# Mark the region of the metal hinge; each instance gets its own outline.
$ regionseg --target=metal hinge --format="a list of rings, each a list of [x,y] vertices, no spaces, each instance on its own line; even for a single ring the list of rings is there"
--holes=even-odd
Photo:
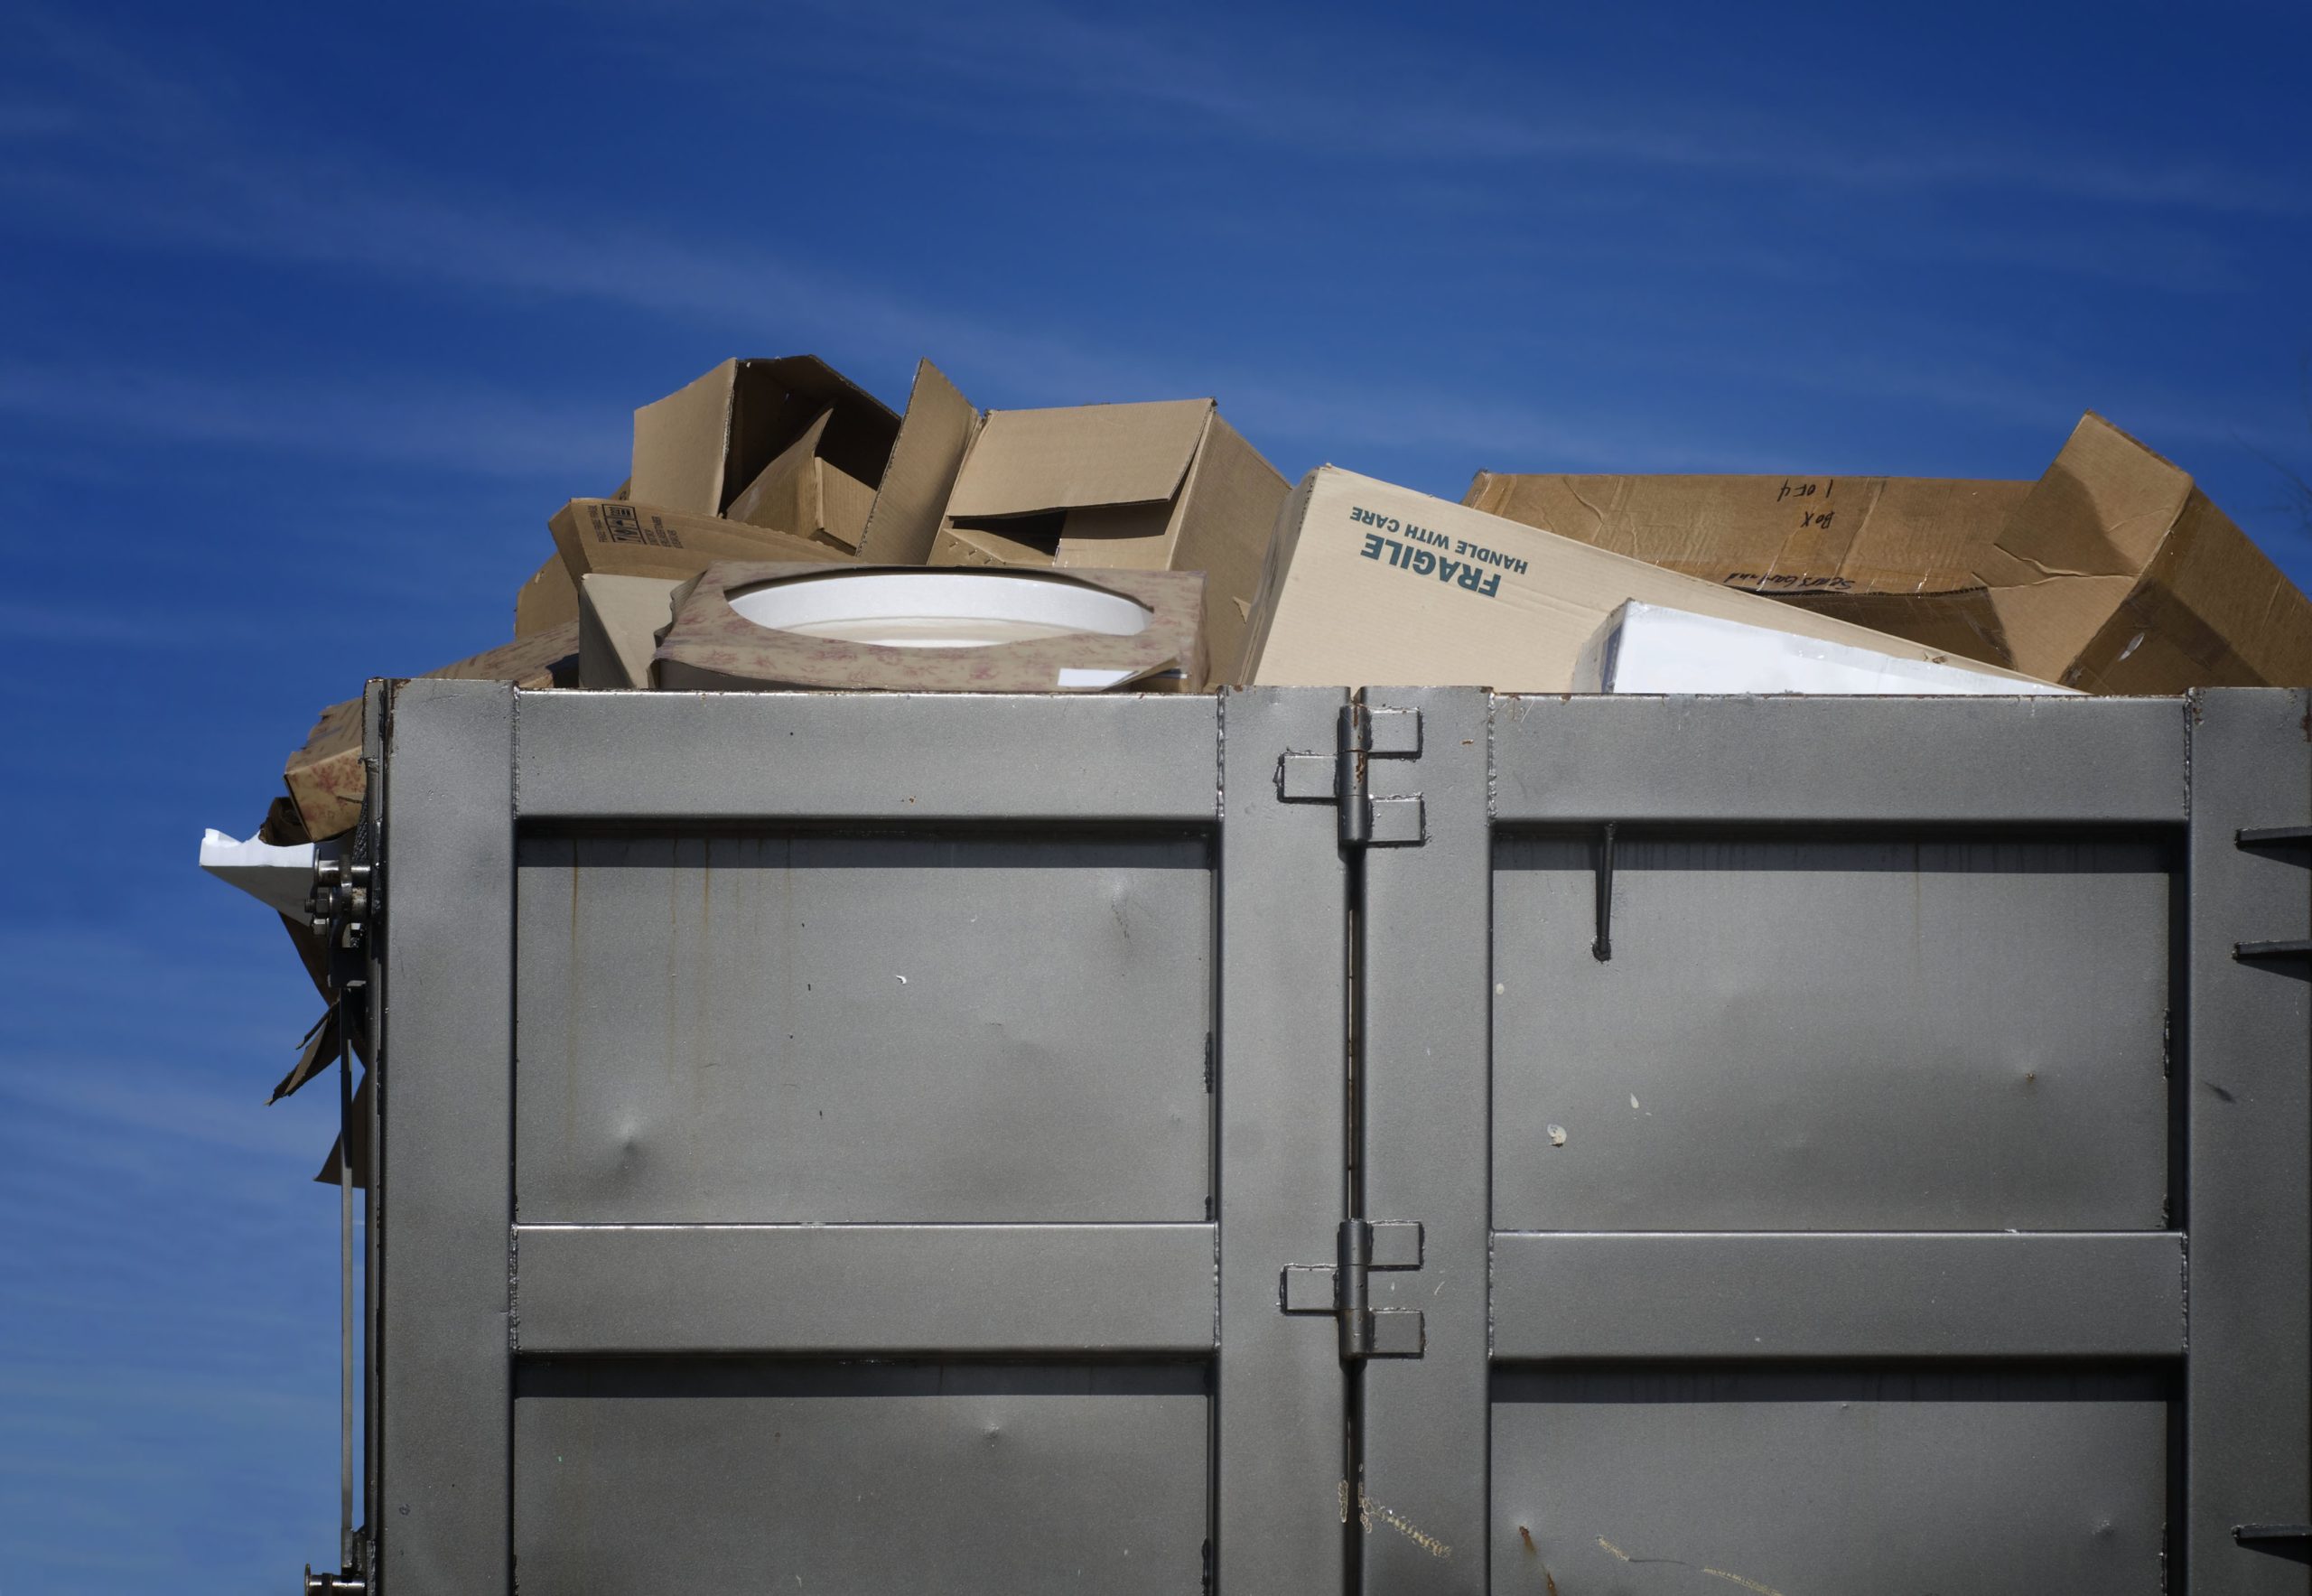
[[[1422,723],[1419,710],[1376,708],[1353,703],[1341,708],[1334,752],[1287,751],[1281,758],[1276,780],[1281,801],[1333,803],[1338,807],[1340,840],[1344,846],[1413,846],[1425,841],[1425,816],[1420,794],[1375,798],[1370,794],[1368,761],[1374,759],[1419,760],[1422,748]]]
[[[1338,1318],[1342,1359],[1351,1361],[1372,1358],[1420,1358],[1426,1345],[1423,1314],[1415,1309],[1372,1309],[1367,1306],[1367,1272],[1376,1270],[1418,1270],[1422,1259],[1422,1227],[1417,1222],[1350,1220],[1338,1227],[1336,1264],[1329,1265],[1289,1265],[1281,1273],[1280,1308],[1286,1314],[1328,1314]]]

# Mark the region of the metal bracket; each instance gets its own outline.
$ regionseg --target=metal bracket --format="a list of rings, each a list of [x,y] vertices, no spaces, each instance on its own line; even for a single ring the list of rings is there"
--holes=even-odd
[[[1418,1270],[1422,1255],[1422,1227],[1418,1222],[1349,1220],[1340,1226],[1337,1234],[1337,1263],[1331,1265],[1289,1265],[1281,1273],[1280,1308],[1286,1314],[1325,1314],[1338,1318],[1342,1357],[1346,1362],[1375,1358],[1420,1358],[1425,1349],[1425,1327],[1422,1311],[1410,1309],[1372,1309],[1367,1306],[1366,1274],[1373,1270]]]
[[[2235,845],[2243,851],[2312,847],[2312,826],[2277,826],[2238,829],[2235,833]],[[2265,963],[2312,957],[2312,939],[2279,939],[2235,943],[2233,952],[2234,960],[2246,963]]]
[[[1329,754],[1290,750],[1281,757],[1276,780],[1281,802],[1331,802],[1338,807],[1341,844],[1344,847],[1420,845],[1425,841],[1425,814],[1421,795],[1374,798],[1370,792],[1368,761],[1377,758],[1419,760],[1422,747],[1422,716],[1417,709],[1373,708],[1355,703],[1341,707],[1335,751]]]

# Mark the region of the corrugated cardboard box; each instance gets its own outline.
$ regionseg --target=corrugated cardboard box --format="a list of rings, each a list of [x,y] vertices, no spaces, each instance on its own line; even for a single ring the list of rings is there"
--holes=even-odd
[[[1478,472],[1467,504],[1724,585],[1767,593],[1794,605],[2091,692],[2163,695],[2202,685],[2312,684],[2312,606],[2180,470],[2093,414],[2083,419],[2049,471],[2036,483],[1861,478],[1526,476]]]
[[[788,534],[711,515],[685,515],[649,504],[602,499],[574,499],[548,520],[559,559],[573,583],[588,574],[689,578],[720,559],[843,560],[842,551]]]
[[[1916,659],[1947,660],[1944,652],[1789,607],[1390,484],[1326,466],[1303,480],[1284,507],[1254,612],[1241,680],[1256,685],[1385,684],[1489,686],[1512,693],[1574,691],[1584,649],[1620,605],[1636,600]]]
[[[1266,544],[1289,484],[1204,399],[980,413],[928,361],[919,369],[885,481],[860,546],[862,562],[946,565],[1200,571],[1206,574],[1206,642],[1218,675],[1233,670]]]
[[[323,709],[304,745],[286,761],[284,780],[308,837],[316,840],[337,836],[357,823],[366,788],[366,772],[361,761],[362,704],[359,697]],[[575,621],[424,674],[431,678],[508,681],[524,687],[575,686],[579,629]]]
[[[720,515],[778,458],[824,417],[827,422],[816,446],[819,455],[871,489],[880,483],[900,423],[886,406],[813,355],[727,360],[682,389],[635,412],[631,475],[621,497],[684,514]]]
[[[658,687],[680,690],[815,689],[1019,693],[1200,690],[1204,685],[1201,574],[1140,571],[1008,572],[738,562],[713,565],[674,595],[674,620],[653,657],[652,676]]]

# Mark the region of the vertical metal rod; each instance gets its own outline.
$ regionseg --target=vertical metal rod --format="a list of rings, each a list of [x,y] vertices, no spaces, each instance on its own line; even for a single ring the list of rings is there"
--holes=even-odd
[[[1596,877],[1595,929],[1592,950],[1594,958],[1600,962],[1609,961],[1611,957],[1611,921],[1617,826],[1612,821],[1603,825]]]
[[[340,1125],[340,1569],[353,1569],[353,1485],[354,1364],[353,1202],[350,1164],[352,1126],[350,1065],[350,1024],[342,992],[337,1003]]]

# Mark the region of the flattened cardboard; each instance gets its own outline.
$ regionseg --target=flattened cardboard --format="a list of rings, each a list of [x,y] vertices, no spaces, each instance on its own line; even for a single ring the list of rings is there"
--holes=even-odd
[[[626,495],[633,500],[684,514],[719,514],[824,412],[834,412],[822,443],[823,456],[870,488],[880,482],[900,423],[887,406],[814,355],[727,360],[680,390],[635,412],[632,472]]]
[[[907,407],[858,550],[862,564],[918,565],[928,562],[950,493],[980,422],[976,409],[928,359],[918,362]]]
[[[1199,399],[989,413],[972,439],[926,561],[931,566],[1203,571],[1207,574],[1205,641],[1217,669],[1233,673],[1261,561],[1289,484],[1219,416],[1213,400]]]
[[[2050,469],[2036,483],[1891,479],[1509,476],[1478,472],[1467,503],[1729,586],[1764,593],[1802,608],[2093,693],[2165,695],[2215,685],[2312,686],[2312,605],[2178,468],[2093,412],[2083,418]]]
[[[719,559],[843,560],[842,551],[782,532],[713,516],[685,515],[651,505],[598,499],[575,499],[568,503],[548,521],[558,555],[573,581],[590,574],[688,578]]]
[[[640,689],[651,686],[651,660],[660,636],[671,623],[674,598],[683,581],[670,578],[613,575],[592,572],[580,579],[578,686],[590,690]]]
[[[822,456],[825,436],[834,412],[824,411],[796,442],[780,453],[732,503],[727,518],[776,530],[836,547],[847,555],[857,551],[877,491]]]
[[[289,758],[283,774],[307,835],[318,842],[342,834],[357,822],[366,789],[366,774],[361,759],[363,721],[361,702],[359,698],[327,706],[322,713],[304,745]],[[576,679],[578,626],[575,621],[424,674],[430,678],[508,681],[523,687],[572,686]]]
[[[733,611],[730,597],[769,583],[917,568],[838,566],[782,563],[719,563],[676,595],[674,622],[657,650],[652,669],[657,686],[672,690],[769,690],[788,688],[927,692],[1058,692],[1124,690],[1200,690],[1204,684],[1202,574],[1165,572],[1003,573],[1006,577],[1070,583],[1129,598],[1152,613],[1146,630],[1132,637],[1085,633],[969,648],[901,648],[814,637],[758,625]]]
[[[959,475],[946,510],[949,521],[1026,516],[1093,507],[1168,501],[1177,494],[1217,406],[1209,398],[988,413]]]
[[[1770,594],[1948,593],[1981,586],[1974,571],[1976,554],[2032,490],[2028,481],[1813,476],[1515,475],[1478,471],[1463,502],[1468,506],[1722,585]]]
[[[1394,486],[1326,466],[1303,480],[1284,509],[1254,605],[1242,679],[1262,686],[1384,682],[1411,686],[1481,686],[1506,692],[1574,691],[1583,649],[1618,607],[1636,600],[1911,658],[1944,662],[1946,654]]]
[[[548,557],[518,591],[516,603],[514,634],[517,639],[527,637],[576,619],[578,595],[567,567],[557,552]]]

